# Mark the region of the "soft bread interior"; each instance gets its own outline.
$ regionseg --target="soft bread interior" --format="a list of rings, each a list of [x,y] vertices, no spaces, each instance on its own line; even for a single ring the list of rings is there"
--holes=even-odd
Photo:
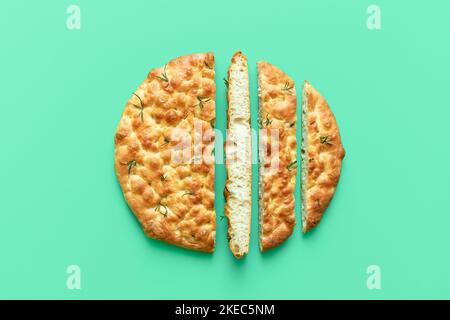
[[[259,197],[258,206],[258,211],[259,233],[259,240],[260,250],[262,250],[262,241],[263,219],[263,215],[264,211],[263,200],[264,196],[263,171],[262,173],[264,158],[263,160],[264,155],[261,151],[259,155],[260,156],[259,163],[258,162],[259,170],[258,193]],[[263,123],[264,119],[262,108],[263,103],[262,100],[262,85],[261,72],[258,71],[258,88],[259,108],[258,106],[259,119],[258,123]],[[261,141],[259,143],[261,147]],[[261,139],[261,134],[259,138]],[[259,128],[260,130],[263,128]],[[261,150],[261,148],[258,149]]]
[[[242,54],[236,54],[230,67],[229,80],[229,134],[234,143],[229,153],[227,148],[227,158],[230,152],[233,159],[227,167],[228,171],[228,175],[227,188],[230,194],[227,203],[229,213],[228,218],[231,229],[230,240],[230,246],[232,251],[235,256],[240,257],[248,253],[249,247],[251,219],[251,146],[250,113],[249,84],[247,60]]]
[[[307,114],[308,107],[307,105],[306,86],[304,86],[302,96],[302,131],[301,154],[301,211],[303,231],[306,229],[307,219],[306,194],[308,174],[308,158],[307,147],[308,149]]]

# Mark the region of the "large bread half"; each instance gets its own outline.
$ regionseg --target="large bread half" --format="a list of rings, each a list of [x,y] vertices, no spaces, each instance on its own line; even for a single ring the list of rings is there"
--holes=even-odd
[[[228,178],[226,182],[225,195],[226,200],[225,209],[225,213],[228,219],[228,236],[230,248],[234,256],[239,258],[248,253],[250,236],[252,195],[251,149],[250,110],[249,81],[247,59],[241,52],[236,52],[232,58],[231,64],[228,71],[228,121],[227,142],[225,146],[226,152],[226,166],[228,174]]]
[[[296,93],[294,81],[280,69],[266,62],[258,62],[259,107],[260,129],[260,162],[259,197],[260,250],[264,251],[277,246],[286,240],[292,233],[295,225],[294,198],[294,192],[296,177],[297,162],[296,155]]]
[[[186,248],[208,252],[214,251],[216,224],[214,206],[214,161],[198,154],[212,156],[214,144],[214,132],[212,128],[215,118],[215,108],[214,55],[209,53],[184,56],[173,60],[164,67],[153,69],[145,80],[133,94],[126,105],[115,136],[115,169],[126,200],[148,236]],[[177,148],[187,140],[188,161],[180,160],[186,157],[185,148]],[[194,133],[194,124],[201,128],[202,134]],[[192,148],[194,160],[189,162]]]
[[[320,221],[333,196],[340,177],[341,171],[342,161],[345,155],[345,151],[341,142],[340,132],[334,115],[325,99],[306,80],[303,88],[302,111],[302,186],[301,190],[302,206],[302,214],[303,232],[305,233],[316,226]]]

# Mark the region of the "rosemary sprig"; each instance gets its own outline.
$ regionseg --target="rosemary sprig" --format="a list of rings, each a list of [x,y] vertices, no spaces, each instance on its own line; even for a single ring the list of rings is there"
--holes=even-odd
[[[320,139],[320,143],[323,144],[332,145],[332,143],[330,141],[330,137],[328,136],[321,136]]]
[[[131,160],[130,162],[126,163],[127,166],[128,176],[130,176],[132,169],[137,166],[137,164],[136,160]]]
[[[297,161],[298,160],[294,161],[287,166],[287,168],[290,172],[291,171],[297,168]]]
[[[171,141],[169,138],[165,137],[164,138],[164,143],[160,146],[164,146],[170,143]]]
[[[213,68],[208,64],[206,60],[205,59],[204,64],[207,68],[212,70]]]
[[[232,192],[231,193],[227,187],[226,185],[225,187],[225,191],[228,192],[231,196]]]
[[[188,190],[184,192],[182,196],[195,196],[196,194],[195,192],[191,190]]]
[[[165,217],[167,217],[168,210],[167,206],[166,206],[160,202],[159,202],[155,208],[155,212],[156,211],[160,213]]]
[[[132,94],[137,97],[139,100],[140,104],[139,106],[133,103],[132,105],[136,108],[140,110],[139,115],[141,119],[142,123],[144,120],[144,116],[143,112],[144,110],[143,103],[140,97],[135,93]]]
[[[286,82],[282,88],[281,90],[284,91],[288,91],[286,92],[292,93],[292,90],[294,87],[293,83],[292,85],[288,82]]]
[[[169,81],[169,79],[168,79],[166,71],[167,65],[165,65],[163,73],[155,77],[158,78],[163,81],[168,83]]]
[[[163,182],[167,180],[167,176],[164,174],[163,173],[160,177],[160,180]]]
[[[295,121],[291,123],[289,127],[293,127],[296,123]]]
[[[269,117],[269,113],[268,115],[267,113],[266,118],[264,122],[265,126],[267,126],[271,124],[273,120],[270,120]]]
[[[229,81],[225,78],[223,78],[223,80],[227,88],[229,87]]]
[[[205,103],[209,102],[211,99],[209,97],[197,96],[198,104],[194,106],[199,106],[202,110],[203,108]]]

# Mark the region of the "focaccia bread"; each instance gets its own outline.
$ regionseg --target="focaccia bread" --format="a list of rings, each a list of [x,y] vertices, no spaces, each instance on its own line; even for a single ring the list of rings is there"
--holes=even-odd
[[[316,226],[320,221],[333,196],[340,177],[341,171],[342,161],[345,155],[345,151],[341,142],[340,132],[334,115],[325,99],[306,80],[303,91],[302,108],[302,187],[301,191],[302,205],[302,216],[303,232],[305,233]]]
[[[260,166],[259,199],[260,249],[264,251],[277,246],[286,240],[292,233],[296,222],[294,206],[294,191],[296,179],[297,162],[296,155],[296,93],[294,81],[280,69],[266,62],[258,62],[259,106],[260,130]]]
[[[225,213],[228,219],[228,236],[230,248],[235,257],[240,258],[248,253],[250,237],[251,215],[252,198],[251,194],[252,190],[252,161],[251,146],[250,113],[249,81],[247,59],[241,52],[236,52],[233,57],[228,72],[228,111],[227,142],[225,146],[226,154],[226,165],[228,176],[224,193],[226,198]]]
[[[127,103],[115,135],[115,169],[126,200],[149,237],[190,249],[213,253],[215,245],[216,220],[214,206],[214,162],[213,158],[215,109],[215,87],[214,56],[212,52],[185,56],[169,61],[166,66],[152,70]],[[194,124],[203,132],[194,134]],[[187,148],[177,148],[187,143]]]

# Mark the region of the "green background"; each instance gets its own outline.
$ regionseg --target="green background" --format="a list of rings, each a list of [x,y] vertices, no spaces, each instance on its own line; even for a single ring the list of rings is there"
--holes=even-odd
[[[261,1],[120,1],[49,1],[3,1],[0,7],[0,298],[370,298],[450,298],[450,276],[449,125],[450,107],[447,98],[450,70],[449,1],[333,1]],[[261,254],[258,249],[256,187],[254,193],[252,236],[249,256],[240,261],[234,259],[227,246],[225,221],[218,220],[216,252],[212,255],[191,252],[146,238],[123,198],[113,168],[113,137],[125,103],[150,70],[178,56],[197,52],[214,51],[216,56],[217,100],[217,127],[223,131],[226,124],[225,76],[232,54],[240,49],[248,56],[251,80],[252,126],[257,127],[256,61],[265,59],[279,66],[295,79],[299,89],[306,78],[327,98],[338,120],[347,154],[339,188],[320,226],[305,237],[300,233],[300,222],[292,237],[277,249]],[[382,30],[368,31],[366,8],[371,4],[380,5],[382,13]],[[382,289],[371,291],[366,288],[367,266],[379,264],[382,274]],[[66,289],[66,267],[72,264],[81,266],[81,291]],[[70,31],[66,27],[66,9],[72,3],[81,7],[81,30]],[[216,165],[216,207],[218,216],[223,215],[224,166]],[[299,221],[299,178],[296,193],[296,213]],[[254,185],[258,182],[254,165]]]

